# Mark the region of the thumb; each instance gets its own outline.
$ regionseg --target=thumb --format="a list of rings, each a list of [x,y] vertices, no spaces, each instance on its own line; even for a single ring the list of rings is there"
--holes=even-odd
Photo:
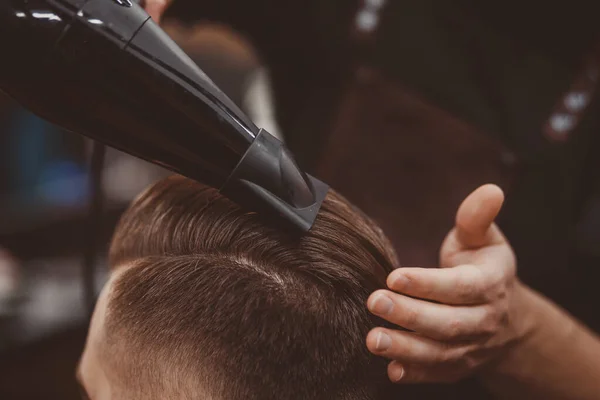
[[[504,200],[504,193],[497,185],[488,184],[480,187],[470,194],[462,203],[457,211],[456,220],[456,235],[460,246],[464,248],[478,248],[484,246],[493,244],[498,241],[503,240],[502,235],[497,228],[493,224],[502,207]]]

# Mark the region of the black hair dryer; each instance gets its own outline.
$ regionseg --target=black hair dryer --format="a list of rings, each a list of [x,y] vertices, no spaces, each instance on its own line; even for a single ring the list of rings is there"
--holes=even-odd
[[[256,127],[244,113],[238,109],[148,15],[139,5],[128,0],[0,0],[0,89],[43,118],[70,131],[82,134],[128,153],[165,167],[175,172],[222,190],[225,195],[246,208],[270,216],[280,216],[279,220],[304,232],[310,229],[329,187],[300,170],[287,148],[269,133]]]

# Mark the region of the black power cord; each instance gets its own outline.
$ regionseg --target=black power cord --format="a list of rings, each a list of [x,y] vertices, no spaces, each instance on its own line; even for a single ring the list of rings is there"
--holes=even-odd
[[[96,290],[95,279],[98,251],[98,242],[102,226],[102,217],[104,205],[104,197],[102,180],[106,150],[106,147],[98,142],[94,141],[92,151],[90,169],[90,178],[89,182],[90,190],[90,201],[88,215],[88,220],[86,228],[87,242],[84,252],[82,270],[84,303],[90,316],[93,312],[96,300]]]

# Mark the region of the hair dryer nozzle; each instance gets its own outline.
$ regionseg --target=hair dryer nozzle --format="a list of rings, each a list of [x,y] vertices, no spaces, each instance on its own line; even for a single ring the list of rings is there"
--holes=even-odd
[[[228,197],[243,204],[253,203],[253,209],[270,214],[274,211],[291,225],[304,231],[308,231],[312,226],[324,199],[329,189],[328,185],[305,173],[300,170],[289,150],[280,141],[265,130],[261,130],[252,144],[232,173],[221,191]]]

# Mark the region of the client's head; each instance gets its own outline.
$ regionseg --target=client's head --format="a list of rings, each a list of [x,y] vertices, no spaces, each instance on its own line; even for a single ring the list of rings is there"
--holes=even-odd
[[[111,277],[100,296],[79,370],[80,378],[92,400],[124,399],[301,400],[309,399],[348,400],[381,399],[389,390],[385,361],[370,354],[364,344],[368,331],[381,322],[370,314],[364,304],[374,290],[384,287],[386,277],[396,265],[395,254],[379,228],[334,191],[329,193],[310,233],[299,238],[272,228],[256,215],[244,211],[213,189],[181,177],[171,177],[156,184],[140,196],[124,215],[115,233],[110,253]]]

